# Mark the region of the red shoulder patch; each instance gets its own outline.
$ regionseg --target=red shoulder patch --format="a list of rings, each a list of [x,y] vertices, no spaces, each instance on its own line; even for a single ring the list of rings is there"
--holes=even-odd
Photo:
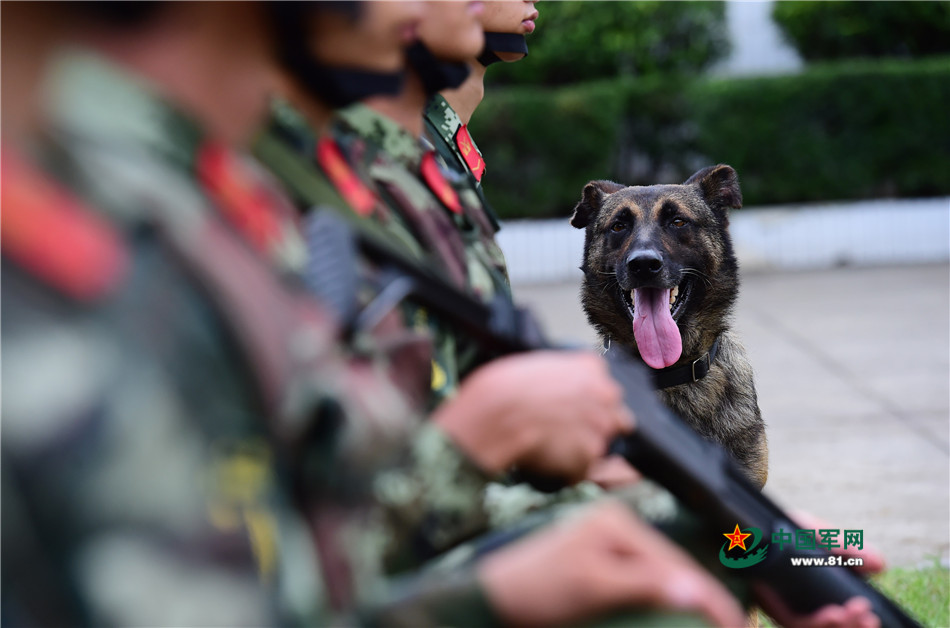
[[[316,160],[333,185],[354,211],[361,217],[365,217],[371,214],[377,206],[377,197],[359,178],[347,162],[338,144],[330,138],[322,137],[319,141],[316,148]]]
[[[0,165],[0,210],[2,214],[0,237],[3,255],[37,278],[73,298],[86,301],[102,297],[112,291],[124,276],[128,263],[128,254],[120,236],[106,220],[86,207],[47,177],[21,160],[10,151],[4,148]]]
[[[449,209],[453,212],[459,214],[463,213],[461,203],[456,192],[442,174],[436,161],[434,151],[428,151],[423,157],[421,162],[420,171],[423,179],[435,196]]]
[[[476,180],[481,181],[486,169],[485,163],[481,154],[475,146],[466,125],[462,124],[457,131],[455,138],[456,144],[462,156]]]
[[[214,142],[209,142],[200,148],[197,155],[196,166],[198,178],[216,206],[226,218],[257,251],[268,254],[283,241],[284,234],[282,226],[283,220],[270,190],[240,162],[238,157],[225,146]]]

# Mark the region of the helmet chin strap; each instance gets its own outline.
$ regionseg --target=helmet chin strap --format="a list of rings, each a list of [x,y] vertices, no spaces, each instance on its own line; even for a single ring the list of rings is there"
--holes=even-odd
[[[489,32],[485,32],[485,46],[478,60],[483,66],[488,66],[494,63],[502,62],[502,59],[497,56],[497,52],[520,53],[527,57],[528,49],[525,36],[520,34]]]
[[[309,12],[315,10],[312,2],[269,2],[270,13],[276,32],[276,43],[279,60],[285,69],[312,95],[333,108],[341,108],[376,95],[397,95],[405,83],[405,72],[376,72],[352,68],[334,67],[322,63],[314,57],[308,46],[308,34],[306,28]]]
[[[467,79],[470,73],[470,67],[465,63],[459,63],[443,61],[434,56],[422,42],[417,42],[407,50],[407,56],[408,64],[420,77],[427,95],[431,97],[444,89],[450,89],[458,87]]]

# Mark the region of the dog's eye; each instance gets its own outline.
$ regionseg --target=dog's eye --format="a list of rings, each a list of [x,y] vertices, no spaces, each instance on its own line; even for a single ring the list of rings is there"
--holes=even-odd
[[[676,228],[680,228],[685,226],[689,223],[686,220],[680,217],[676,217],[671,221],[670,225]]]
[[[610,228],[611,232],[615,233],[619,233],[626,230],[626,225],[622,222],[615,222]]]

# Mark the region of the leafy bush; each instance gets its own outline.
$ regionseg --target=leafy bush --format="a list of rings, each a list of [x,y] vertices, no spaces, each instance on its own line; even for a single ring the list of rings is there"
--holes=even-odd
[[[726,162],[738,170],[747,205],[869,198],[884,196],[925,196],[950,194],[950,116],[946,116],[946,103],[950,101],[950,57],[935,57],[921,61],[851,62],[812,66],[800,75],[734,79],[621,79],[555,88],[492,89],[472,120],[472,131],[487,159],[485,188],[491,202],[504,218],[567,216],[588,179],[608,178],[630,184],[681,183],[700,166]]]
[[[528,37],[531,62],[495,65],[486,75],[490,83],[545,84],[561,84],[624,76],[644,76],[657,73],[699,73],[729,52],[729,42],[725,25],[724,2],[670,2],[662,1],[626,2],[598,2],[583,0],[544,3],[537,6],[540,13],[537,31]]]
[[[489,199],[505,217],[559,215],[558,207],[573,196],[590,178],[597,178],[610,171],[618,148],[614,135],[620,126],[624,97],[619,97],[614,81],[557,89],[513,88],[495,93],[483,102],[475,117],[481,123],[473,133],[486,156]]]
[[[742,174],[743,190],[750,203],[775,203],[897,196],[925,196],[950,193],[950,122],[945,109],[950,101],[950,59],[944,58],[926,62],[855,63],[815,66],[802,75],[753,80],[715,81],[698,86],[691,105],[692,118],[699,129],[698,150],[716,161],[727,161]]]
[[[950,53],[950,2],[925,2],[891,1],[864,2],[813,1],[809,2],[775,2],[773,6],[773,18],[783,31],[787,40],[807,60],[836,59],[851,57],[914,57]]]

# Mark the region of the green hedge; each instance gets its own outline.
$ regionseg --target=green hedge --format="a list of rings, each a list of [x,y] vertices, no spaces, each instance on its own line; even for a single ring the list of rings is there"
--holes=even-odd
[[[950,195],[950,56],[913,61],[855,61],[811,66],[798,75],[734,79],[612,80],[551,89],[532,87],[494,88],[473,118],[472,131],[489,165],[485,181],[488,197],[503,218],[567,216],[588,179],[607,178],[631,184],[680,182],[705,164],[728,163],[738,170],[747,205],[902,196]]]
[[[771,15],[783,33],[787,41],[808,61],[864,57],[913,57],[950,54],[950,1],[923,1],[888,0],[871,2],[816,1],[802,2],[774,2]]]
[[[597,2],[589,0],[567,0],[556,2],[545,2],[538,5],[540,15],[537,30],[527,38],[530,54],[526,62],[494,65],[487,75],[488,84],[545,85],[563,85],[586,80],[661,74],[699,74],[728,54],[731,47],[723,2],[696,1],[640,0],[636,2]]]

